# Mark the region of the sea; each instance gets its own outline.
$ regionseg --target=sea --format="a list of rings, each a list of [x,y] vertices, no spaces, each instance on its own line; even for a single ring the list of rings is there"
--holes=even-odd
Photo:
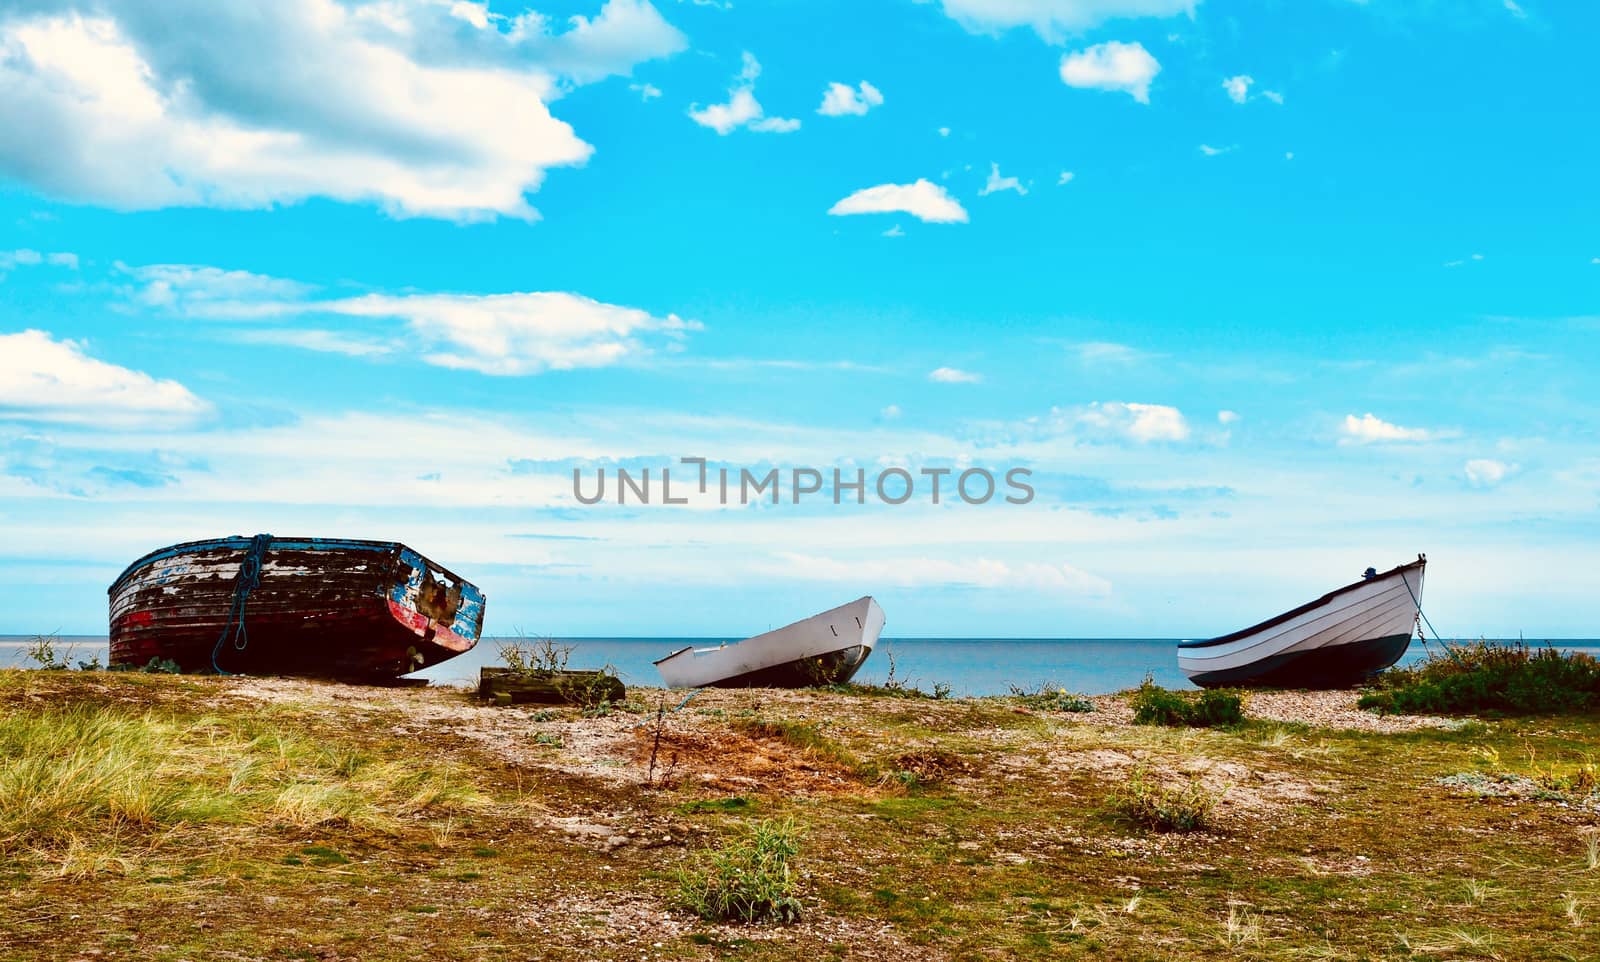
[[[929,692],[941,684],[960,696],[1005,695],[1016,689],[1034,691],[1044,688],[1087,694],[1105,694],[1136,686],[1147,676],[1169,689],[1190,687],[1175,661],[1178,639],[1038,638],[1016,639],[954,638],[883,638],[855,679],[859,682],[881,684],[891,679]],[[559,646],[570,646],[567,667],[577,669],[613,668],[625,684],[651,686],[661,684],[652,662],[686,646],[714,646],[730,640],[723,638],[555,638]],[[441,685],[475,685],[479,668],[503,664],[499,649],[517,638],[484,638],[473,651],[418,672],[416,676]],[[106,636],[60,636],[54,639],[56,653],[71,665],[96,659],[106,662],[108,649]],[[27,653],[34,636],[0,635],[0,667],[33,667]],[[1528,642],[1600,656],[1600,639],[1566,639]],[[1409,664],[1426,656],[1426,646],[1415,640],[1400,663]]]

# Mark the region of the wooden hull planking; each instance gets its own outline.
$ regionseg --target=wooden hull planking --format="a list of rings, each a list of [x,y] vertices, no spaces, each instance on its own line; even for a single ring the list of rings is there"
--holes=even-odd
[[[221,670],[232,673],[304,674],[343,677],[395,677],[472,649],[481,631],[485,597],[476,587],[397,542],[280,538],[264,542],[258,582],[243,599],[238,618],[239,576],[252,547],[252,539],[235,537],[182,544],[153,552],[131,565],[109,589],[111,664],[139,666],[155,658],[170,659],[186,671]]]

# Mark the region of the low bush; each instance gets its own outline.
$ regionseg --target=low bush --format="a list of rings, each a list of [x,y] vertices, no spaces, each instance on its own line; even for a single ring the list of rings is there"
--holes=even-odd
[[[720,848],[704,852],[699,864],[680,873],[678,903],[707,921],[753,924],[765,922],[791,923],[799,920],[802,910],[790,862],[799,854],[799,834],[792,820],[758,822],[742,836]]]
[[[1011,689],[1012,695],[1020,700],[1025,706],[1036,710],[1065,713],[1089,713],[1095,710],[1093,702],[1085,695],[1070,692],[1065,689],[1044,685],[1035,690],[1031,691],[1012,684]]]
[[[1237,692],[1220,689],[1207,689],[1195,694],[1176,692],[1157,686],[1147,677],[1130,698],[1135,724],[1162,725],[1173,727],[1228,727],[1242,724],[1244,720],[1242,696]]]
[[[1145,768],[1134,769],[1125,783],[1117,788],[1108,800],[1111,809],[1117,816],[1144,828],[1158,831],[1185,832],[1200,830],[1208,826],[1218,799],[1197,780],[1191,780],[1183,788],[1169,788],[1152,779]]]
[[[1383,713],[1469,713],[1488,712],[1519,715],[1577,713],[1600,706],[1600,661],[1583,653],[1563,653],[1549,646],[1533,646],[1520,642],[1504,645],[1480,641],[1473,644],[1448,646],[1409,668],[1392,669],[1377,678],[1374,688],[1361,695],[1360,706]]]

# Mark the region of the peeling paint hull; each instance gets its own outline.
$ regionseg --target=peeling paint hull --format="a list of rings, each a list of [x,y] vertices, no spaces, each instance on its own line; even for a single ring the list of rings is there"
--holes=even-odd
[[[184,671],[309,675],[346,678],[392,678],[461,654],[476,645],[482,628],[484,597],[480,589],[400,543],[329,539],[271,538],[261,550],[259,583],[242,593],[240,572],[252,550],[251,538],[233,537],[181,544],[153,552],[133,563],[109,588],[111,665],[142,666],[154,658],[174,660]]]

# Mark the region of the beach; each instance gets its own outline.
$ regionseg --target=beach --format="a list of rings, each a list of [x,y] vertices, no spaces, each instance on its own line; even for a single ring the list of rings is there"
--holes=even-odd
[[[1600,893],[1594,797],[1515,789],[1546,769],[1577,762],[1600,734],[1594,719],[1481,720],[1372,714],[1355,708],[1355,692],[1248,694],[1245,725],[1225,730],[1135,726],[1125,695],[1094,696],[1092,712],[1057,712],[1038,699],[898,697],[823,691],[630,689],[628,702],[596,709],[488,706],[453,688],[377,688],[281,679],[0,671],[0,709],[13,731],[84,712],[160,741],[138,783],[216,792],[175,819],[156,810],[87,811],[63,828],[5,849],[0,948],[6,958],[459,959],[918,959],[1025,958],[1202,959],[1592,958]],[[795,870],[804,915],[793,925],[734,925],[702,921],[676,902],[678,873],[755,821],[790,819],[800,831]],[[1135,777],[1207,792],[1216,808],[1202,831],[1158,832],[1119,819],[1109,801]]]

